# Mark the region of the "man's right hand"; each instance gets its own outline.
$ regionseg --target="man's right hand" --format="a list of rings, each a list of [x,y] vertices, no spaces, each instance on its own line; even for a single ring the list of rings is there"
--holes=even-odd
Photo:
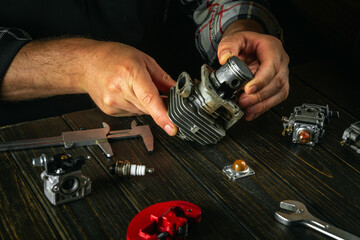
[[[156,63],[154,59],[142,52],[130,46],[113,42],[104,42],[78,38],[69,38],[49,41],[31,42],[23,47],[13,61],[3,79],[0,97],[4,100],[20,100],[64,94],[88,93],[101,110],[105,113],[112,116],[119,116],[124,110],[138,114],[144,113],[150,114],[156,123],[170,135],[174,136],[178,130],[168,117],[166,108],[159,94],[159,90],[165,94],[176,82]]]
[[[165,106],[159,95],[159,90],[165,94],[171,87],[175,85],[175,81],[156,63],[154,59],[132,47],[118,43],[113,43],[103,42],[94,46],[88,60],[87,72],[83,86],[86,92],[88,92],[92,98],[102,111],[116,117],[120,110],[124,110],[139,114],[144,113],[151,115],[155,122],[161,127],[170,135],[176,134],[176,127],[168,118],[167,111]]]

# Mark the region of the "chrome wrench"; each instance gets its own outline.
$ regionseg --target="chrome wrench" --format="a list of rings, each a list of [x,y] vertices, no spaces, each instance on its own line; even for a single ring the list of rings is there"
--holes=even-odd
[[[360,240],[360,238],[354,235],[336,227],[329,224],[321,220],[316,218],[309,213],[305,205],[299,201],[291,200],[284,200],[280,202],[280,208],[285,210],[290,211],[290,213],[286,212],[281,212],[279,211],[275,212],[275,218],[281,223],[287,226],[291,226],[302,225],[309,227],[326,235],[335,239],[341,240],[346,239],[356,240]]]
[[[136,122],[134,119],[131,124],[131,129],[111,131],[109,125],[103,122],[103,128],[75,131],[63,132],[61,136],[52,137],[35,139],[29,139],[16,141],[12,141],[0,143],[0,151],[6,151],[28,149],[33,148],[57,146],[62,146],[62,145],[66,148],[78,147],[81,146],[98,145],[107,157],[113,157],[113,152],[110,144],[107,139],[122,139],[127,138],[142,137],[143,140],[146,147],[149,152],[152,152],[154,148],[153,140],[153,136],[151,131],[149,125],[137,126]]]

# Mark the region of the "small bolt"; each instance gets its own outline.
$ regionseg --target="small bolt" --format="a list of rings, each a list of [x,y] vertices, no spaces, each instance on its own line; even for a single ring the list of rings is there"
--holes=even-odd
[[[61,168],[57,169],[55,172],[57,173],[55,174],[59,174],[63,173],[63,169]]]
[[[54,187],[53,185],[52,191],[54,192],[58,192],[59,190],[59,188],[56,184]]]
[[[302,209],[298,209],[296,212],[296,214],[301,214],[305,211]]]
[[[33,158],[32,162],[33,166],[38,167],[42,167],[44,166],[47,159],[46,155],[45,154],[41,154],[41,156],[39,157]]]

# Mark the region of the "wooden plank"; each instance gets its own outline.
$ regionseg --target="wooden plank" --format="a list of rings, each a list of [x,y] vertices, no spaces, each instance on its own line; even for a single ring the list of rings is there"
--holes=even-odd
[[[112,182],[113,180],[108,175],[93,158],[87,161],[84,165],[82,169],[84,175],[90,177],[92,181],[92,194],[84,199],[56,206],[54,206],[48,201],[43,193],[43,183],[39,176],[43,169],[39,168],[34,168],[31,164],[31,159],[43,153],[50,155],[67,152],[75,156],[90,155],[84,148],[68,149],[66,150],[62,147],[51,148],[37,149],[19,151],[15,151],[11,153],[23,176],[23,177],[36,195],[38,203],[42,205],[52,225],[54,225],[61,238],[69,239],[98,238],[124,238],[129,221],[136,213],[134,206],[128,201],[126,195],[117,188]],[[29,138],[47,137],[61,135],[62,132],[71,130],[62,119],[59,117],[26,123],[1,129],[1,135],[7,140],[12,140],[25,138]],[[18,208],[19,214],[23,214],[23,210]],[[22,224],[21,219],[19,219],[19,224]],[[30,224],[29,227],[37,227]]]
[[[191,233],[191,238],[196,239],[226,239],[253,238],[248,232],[247,227],[242,226],[241,219],[236,219],[233,214],[229,213],[226,208],[218,203],[218,200],[214,197],[211,189],[205,189],[198,181],[197,177],[186,169],[175,159],[170,154],[162,145],[156,137],[155,140],[155,150],[152,154],[148,154],[141,139],[134,139],[118,140],[111,143],[114,152],[114,156],[112,162],[119,160],[128,160],[134,163],[146,165],[155,169],[155,173],[144,177],[133,177],[129,179],[124,179],[114,178],[117,185],[126,195],[129,200],[139,211],[155,203],[174,200],[182,200],[191,202],[199,206],[202,210],[202,217],[201,224],[195,227]],[[105,115],[97,110],[91,110],[64,115],[64,117],[75,130],[83,126],[88,129],[100,127],[102,121],[108,123],[113,130],[122,129],[129,129],[131,121],[135,118],[113,118]],[[97,158],[101,165],[105,168],[110,164],[98,147],[94,146],[89,148],[93,155]]]
[[[200,146],[197,144],[181,140],[175,137],[170,137],[154,124],[152,120],[147,117],[141,117],[139,118],[143,123],[150,124],[156,139],[170,152],[175,156],[180,165],[188,171],[208,193],[212,197],[231,214],[240,221],[241,225],[246,227],[249,232],[257,238],[264,239],[301,239],[318,238],[322,238],[322,236],[309,230],[301,228],[296,228],[290,229],[277,222],[274,218],[274,212],[279,210],[279,201],[286,199],[291,199],[295,198],[304,201],[302,197],[298,195],[290,188],[282,182],[267,168],[266,168],[243,148],[238,144],[227,137],[219,143],[210,147],[208,146]],[[242,179],[237,182],[232,182],[225,177],[222,172],[223,167],[230,164],[238,158],[246,159],[247,163],[255,170],[256,175],[251,177]],[[224,235],[222,239],[232,239],[236,236],[235,229],[231,229],[230,235]],[[181,176],[177,177],[171,177],[172,181],[168,183],[182,181]],[[207,207],[201,205],[204,211],[209,212]],[[172,176],[172,172],[166,171],[164,174]],[[316,214],[316,209],[308,208]],[[210,216],[204,215],[203,220]],[[155,149],[161,148],[161,146],[157,145]],[[223,234],[228,233],[222,230]],[[218,224],[222,224],[219,219]],[[208,225],[211,229],[213,225]],[[170,165],[174,165],[173,161]]]
[[[326,99],[316,91],[310,88],[294,75],[291,75],[291,87],[292,89],[288,99],[281,104],[273,108],[274,111],[281,116],[289,117],[295,106],[300,106],[304,103],[310,103],[322,105],[329,105],[330,110],[340,112],[340,118],[332,118],[325,128],[325,135],[320,141],[319,147],[320,146],[324,148],[339,159],[344,164],[353,169],[356,173],[360,173],[360,155],[348,147],[347,146],[341,147],[339,143],[342,139],[343,132],[354,122],[359,121],[354,116],[350,114],[340,106],[336,104],[340,101],[336,98],[334,100]]]
[[[14,161],[5,153],[1,153],[0,156],[1,162],[0,177],[0,239],[55,239],[60,237],[56,232],[56,230],[49,220],[45,211],[44,211],[26,182],[22,175],[14,164]]]
[[[277,122],[275,117],[270,111],[255,121],[248,123],[243,123],[241,128],[235,128],[230,133],[245,148],[253,154],[258,156],[264,165],[270,169],[293,189],[307,200],[307,203],[311,205],[320,211],[322,216],[331,223],[359,235],[360,205],[359,207],[360,197],[359,191],[360,185],[360,175],[354,171],[327,151],[319,147],[311,147],[293,144],[288,139],[284,138],[280,135],[281,127]],[[253,138],[246,137],[252,134]]]
[[[241,122],[235,127],[230,130],[229,134],[242,146],[253,155],[265,166],[306,200],[306,204],[312,206],[321,213],[317,216],[337,226],[355,234],[360,235],[360,205],[359,207],[360,197],[359,191],[360,183],[360,175],[326,150],[320,147],[311,147],[292,144],[290,140],[281,136],[282,126],[280,121],[280,117],[271,112],[267,112],[262,116],[251,122]]]

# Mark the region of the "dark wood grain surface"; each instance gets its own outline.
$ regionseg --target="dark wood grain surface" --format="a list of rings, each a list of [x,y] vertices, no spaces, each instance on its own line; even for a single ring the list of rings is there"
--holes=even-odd
[[[72,130],[100,128],[102,122],[108,123],[113,130],[130,128],[131,121],[135,119],[140,124],[149,124],[154,136],[155,151],[150,155],[146,150],[141,138],[111,141],[111,145],[115,156],[111,159],[107,159],[98,146],[82,147],[67,149],[57,147],[6,152],[0,154],[1,161],[0,176],[0,239],[126,239],[127,226],[133,217],[144,208],[156,203],[174,200],[182,200],[194,203],[202,209],[202,217],[201,224],[192,228],[189,239],[327,239],[323,235],[302,227],[287,227],[277,222],[274,217],[274,212],[279,210],[279,201],[286,199],[292,199],[304,202],[312,214],[327,222],[354,234],[360,236],[360,155],[350,149],[339,144],[344,130],[352,123],[359,120],[358,103],[334,90],[326,91],[311,82],[311,77],[319,77],[313,68],[313,74],[306,74],[304,69],[312,69],[305,66],[292,71],[290,96],[285,102],[267,112],[254,121],[248,122],[241,120],[227,132],[227,136],[215,145],[205,146],[168,136],[147,116],[128,118],[116,118],[105,115],[97,109],[76,112],[57,117],[3,127],[0,130],[1,141],[57,136],[63,132]],[[77,156],[90,156],[81,171],[92,180],[92,192],[86,198],[54,207],[43,194],[43,181],[39,178],[43,169],[32,167],[31,159],[43,153],[50,155],[65,152]],[[340,111],[340,119],[332,119],[326,127],[326,133],[319,144],[313,147],[292,144],[290,138],[281,136],[282,129],[281,116],[289,116],[295,107],[304,103],[329,104],[331,110]],[[124,160],[154,168],[155,172],[144,177],[119,178],[110,174],[108,166],[118,160]],[[227,179],[222,172],[222,168],[237,159],[243,159],[257,174],[234,182]],[[329,78],[336,76],[332,73]]]

